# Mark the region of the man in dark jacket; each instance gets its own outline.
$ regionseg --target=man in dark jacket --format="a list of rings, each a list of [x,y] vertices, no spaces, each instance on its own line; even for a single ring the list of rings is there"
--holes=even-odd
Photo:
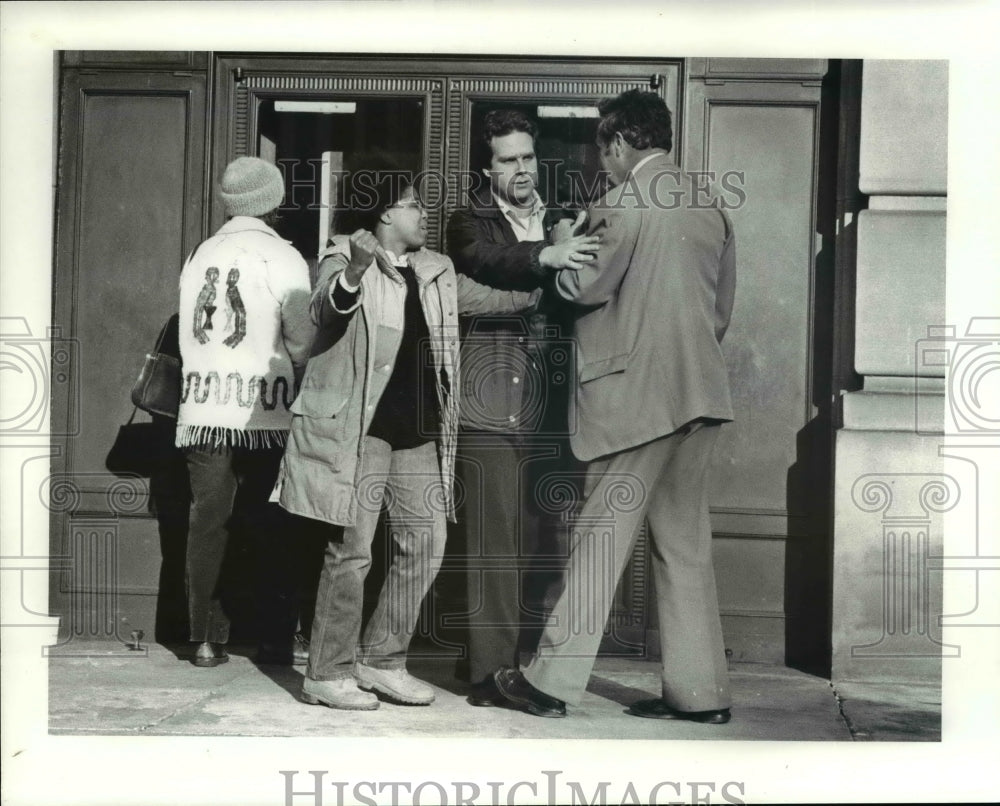
[[[519,653],[533,653],[537,639],[527,627],[540,629],[542,608],[532,600],[543,597],[521,589],[529,561],[542,552],[541,535],[534,512],[531,482],[544,456],[560,464],[568,454],[565,441],[566,399],[551,384],[544,371],[547,345],[561,340],[557,310],[549,306],[547,312],[531,316],[474,317],[463,328],[462,360],[464,368],[458,469],[464,483],[465,505],[460,520],[466,526],[468,571],[470,705],[489,706],[500,701],[491,676],[495,667],[517,661]],[[472,189],[468,207],[455,211],[448,224],[447,247],[457,271],[496,288],[530,291],[543,286],[556,269],[579,269],[592,261],[600,239],[572,234],[573,221],[547,209],[537,193],[536,124],[518,111],[498,109],[485,116],[483,138],[489,166],[482,169],[489,186]],[[544,552],[558,560],[559,546],[546,546]],[[537,587],[545,575],[532,575]]]

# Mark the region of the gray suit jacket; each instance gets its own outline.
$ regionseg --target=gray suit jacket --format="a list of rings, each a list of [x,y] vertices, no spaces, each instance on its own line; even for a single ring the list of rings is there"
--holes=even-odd
[[[574,402],[576,431],[570,438],[575,455],[585,461],[630,448],[671,433],[696,418],[733,419],[728,377],[720,345],[730,320],[735,292],[735,241],[729,216],[714,207],[706,190],[693,185],[662,152],[592,205],[589,212],[588,233],[603,237],[596,262],[579,271],[563,270],[556,276],[558,293],[581,307],[574,329],[579,351],[577,390]]]

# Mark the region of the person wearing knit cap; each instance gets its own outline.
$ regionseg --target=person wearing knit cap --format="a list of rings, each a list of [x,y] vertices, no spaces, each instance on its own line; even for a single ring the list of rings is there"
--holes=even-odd
[[[254,157],[240,157],[230,163],[225,170],[221,184],[220,194],[225,204],[227,216],[263,217],[272,212],[276,213],[284,196],[284,179],[279,169],[274,165],[262,159]]]
[[[192,662],[197,666],[215,666],[228,660],[225,647],[231,625],[218,591],[223,558],[233,525],[239,522],[234,509],[238,491],[243,518],[257,533],[261,562],[258,599],[261,612],[259,662],[305,662],[304,640],[295,636],[300,582],[308,573],[308,541],[289,534],[289,516],[267,498],[274,484],[291,419],[290,410],[315,332],[308,311],[310,284],[307,264],[297,250],[273,229],[285,189],[283,176],[276,166],[256,157],[239,157],[226,167],[219,186],[229,220],[189,256],[180,278],[179,338],[183,376],[175,444],[185,452],[191,483],[192,497],[186,566],[191,641],[198,645]]]

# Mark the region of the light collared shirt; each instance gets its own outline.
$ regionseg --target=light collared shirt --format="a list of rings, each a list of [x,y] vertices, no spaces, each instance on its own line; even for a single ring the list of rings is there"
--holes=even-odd
[[[629,172],[633,176],[640,168],[643,165],[656,157],[668,153],[661,149],[655,149],[653,152],[643,158],[632,167]]]
[[[493,196],[501,212],[511,224],[514,234],[519,242],[530,241],[540,241],[545,239],[544,220],[546,209],[538,193],[534,190],[532,208],[527,216],[520,216],[503,200],[494,193]]]
[[[391,250],[383,249],[385,253],[394,267],[404,267],[409,265],[409,259],[407,255],[397,256]]]

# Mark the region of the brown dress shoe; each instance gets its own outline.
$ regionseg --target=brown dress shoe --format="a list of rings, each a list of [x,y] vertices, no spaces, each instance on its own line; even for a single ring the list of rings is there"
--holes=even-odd
[[[228,662],[229,657],[224,644],[211,642],[202,642],[198,647],[192,661],[193,665],[200,667],[213,667]]]
[[[680,711],[667,705],[661,698],[638,701],[631,705],[626,714],[647,718],[681,720],[709,724],[724,724],[730,721],[731,716],[729,708],[723,709],[696,711]]]

